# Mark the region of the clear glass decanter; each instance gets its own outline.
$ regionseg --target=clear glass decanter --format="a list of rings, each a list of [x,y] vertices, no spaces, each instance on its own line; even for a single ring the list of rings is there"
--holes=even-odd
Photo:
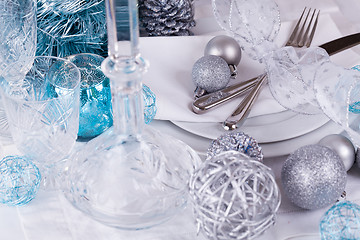
[[[130,41],[124,42],[117,42],[115,15],[115,1],[106,0],[109,47],[109,57],[103,62],[102,67],[105,74],[110,80],[114,118],[114,126],[75,151],[68,160],[68,165],[64,181],[64,192],[69,201],[78,209],[104,224],[117,228],[135,230],[152,227],[165,221],[180,211],[185,205],[187,201],[187,184],[191,174],[197,167],[201,161],[198,155],[188,146],[179,140],[163,134],[144,124],[143,114],[142,85],[142,77],[145,67],[145,63],[140,57],[138,46],[138,26],[136,0],[129,0]],[[127,48],[129,51],[124,53]]]

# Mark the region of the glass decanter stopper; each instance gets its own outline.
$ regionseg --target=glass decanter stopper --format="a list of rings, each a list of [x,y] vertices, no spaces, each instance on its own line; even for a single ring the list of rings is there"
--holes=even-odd
[[[109,226],[124,229],[135,230],[152,227],[165,221],[180,211],[187,202],[187,186],[190,176],[200,163],[200,158],[191,148],[179,140],[163,134],[144,124],[143,116],[142,85],[142,77],[145,67],[145,63],[140,57],[138,46],[138,26],[136,1],[129,0],[130,41],[117,42],[115,15],[116,1],[106,0],[107,17],[109,44],[109,56],[102,64],[103,71],[110,81],[112,95],[113,117],[114,125],[107,131],[77,149],[68,160],[64,190],[66,197],[75,207],[95,219]]]

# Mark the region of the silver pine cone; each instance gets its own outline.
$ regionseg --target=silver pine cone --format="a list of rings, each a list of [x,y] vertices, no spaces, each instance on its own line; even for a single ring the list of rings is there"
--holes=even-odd
[[[145,29],[146,33],[150,36],[185,36],[192,35],[190,28],[195,26],[193,6],[193,0],[139,0],[139,16],[141,27]]]

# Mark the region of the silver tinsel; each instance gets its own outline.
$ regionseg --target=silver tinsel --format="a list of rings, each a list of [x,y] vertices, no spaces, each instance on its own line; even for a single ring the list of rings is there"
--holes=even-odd
[[[145,28],[146,32],[151,36],[167,36],[174,35],[183,36],[192,35],[190,28],[195,27],[194,14],[192,0],[139,0],[139,18],[141,27]]]
[[[216,155],[222,152],[231,150],[238,151],[244,153],[250,157],[259,161],[263,161],[263,154],[261,148],[255,139],[242,132],[233,132],[231,133],[225,134],[212,141],[209,148],[207,152],[207,159],[211,158]]]
[[[209,56],[204,56],[197,60],[194,64],[192,70],[192,79],[195,86],[199,87],[209,93],[219,90],[227,86],[228,82],[229,84],[231,74],[228,65],[224,59],[218,56],[208,55]]]
[[[319,145],[309,145],[298,149],[287,158],[282,168],[281,179],[285,192],[289,199],[296,205],[302,208],[309,209],[318,209],[335,203],[345,189],[346,181],[346,173],[344,163],[334,151],[327,147]]]

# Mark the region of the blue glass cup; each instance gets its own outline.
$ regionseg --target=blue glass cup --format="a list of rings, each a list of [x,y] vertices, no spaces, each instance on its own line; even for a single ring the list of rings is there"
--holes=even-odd
[[[78,137],[81,139],[86,139],[96,137],[113,125],[113,121],[111,99],[110,83],[108,78],[102,73],[101,64],[104,58],[96,54],[82,53],[83,54],[78,54],[67,57],[68,60],[77,66],[81,73],[80,94],[80,105],[79,126]]]

